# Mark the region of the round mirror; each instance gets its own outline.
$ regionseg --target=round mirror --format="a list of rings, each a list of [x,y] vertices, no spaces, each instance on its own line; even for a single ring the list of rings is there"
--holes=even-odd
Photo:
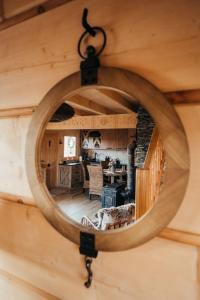
[[[27,168],[30,184],[37,203],[48,220],[62,235],[79,244],[80,238],[80,231],[93,232],[96,237],[96,250],[116,251],[130,248],[141,244],[153,237],[168,224],[178,209],[183,198],[188,178],[189,161],[188,148],[185,133],[179,118],[173,108],[159,91],[147,81],[137,75],[127,71],[113,68],[99,68],[99,84],[90,86],[80,87],[80,73],[75,73],[58,83],[44,98],[34,114],[28,135],[27,152]]]

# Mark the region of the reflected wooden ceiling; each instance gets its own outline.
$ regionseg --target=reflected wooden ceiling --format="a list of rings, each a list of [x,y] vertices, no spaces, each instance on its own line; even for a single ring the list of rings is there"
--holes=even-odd
[[[65,102],[72,106],[75,110],[75,114],[80,116],[89,115],[104,115],[134,113],[137,111],[137,105],[135,101],[129,97],[121,94],[115,91],[106,89],[99,89],[92,88],[84,90],[80,93],[73,96],[65,100]]]

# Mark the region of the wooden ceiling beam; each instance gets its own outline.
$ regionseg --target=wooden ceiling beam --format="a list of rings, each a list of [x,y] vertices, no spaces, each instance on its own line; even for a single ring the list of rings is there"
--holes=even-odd
[[[113,110],[111,110],[97,103],[93,102],[93,101],[79,95],[74,95],[76,96],[72,96],[69,100],[66,100],[67,103],[72,105],[73,107],[74,105],[78,106],[78,108],[82,110],[86,110],[96,114],[102,115],[111,114],[113,113]]]
[[[76,117],[77,116],[81,116],[90,115],[90,112],[80,109],[76,107],[73,107],[75,112]]]
[[[29,116],[33,114],[33,113],[36,109],[36,107],[32,106],[28,107],[24,107],[12,108],[4,109],[0,109],[0,119],[7,118],[15,118],[23,116]]]
[[[45,129],[52,130],[56,130],[77,129],[109,129],[130,128],[136,128],[136,114],[118,114],[116,115],[109,115],[87,116],[75,116],[68,120],[62,122],[52,123],[48,123],[47,128]]]
[[[191,90],[181,91],[171,92],[165,93],[165,95],[169,100],[171,103],[176,104],[191,104],[200,103],[200,89],[194,89],[196,90]]]
[[[20,23],[36,16],[44,13],[55,8],[74,0],[49,0],[45,2],[40,5],[38,5],[14,16],[6,19],[4,17],[3,0],[0,0],[0,31],[1,31],[10,27],[16,25]],[[3,13],[3,19],[1,15],[1,14]]]
[[[124,112],[131,113],[135,112],[136,110],[136,105],[130,102],[121,95],[118,93],[114,92],[110,90],[107,90],[99,89],[95,91],[100,94],[99,95],[100,99],[102,97],[110,103],[111,107],[113,102],[114,103],[117,104],[118,107],[124,110]]]

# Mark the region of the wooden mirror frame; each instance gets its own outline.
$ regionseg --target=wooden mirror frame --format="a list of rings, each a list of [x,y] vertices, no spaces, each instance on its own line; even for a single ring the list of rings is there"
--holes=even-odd
[[[145,79],[134,73],[127,70],[108,67],[101,67],[98,72],[98,84],[90,86],[81,86],[80,81],[80,72],[77,72],[65,78],[56,84],[43,98],[33,115],[27,137],[26,152],[26,162],[28,178],[32,192],[37,204],[45,217],[53,226],[57,230],[65,237],[79,245],[80,243],[80,231],[89,232],[91,231],[64,215],[54,201],[48,190],[41,174],[39,162],[41,143],[48,121],[64,99],[91,87],[99,89],[104,88],[115,90],[130,96],[145,108],[151,115],[154,119],[158,127],[165,151],[166,165],[163,185],[158,198],[154,206],[144,215],[134,223],[127,227],[116,230],[102,231],[92,231],[95,235],[96,249],[103,251],[120,251],[139,246],[157,235],[172,219],[176,213],[183,199],[188,181],[189,171],[189,153],[186,135],[181,122],[173,107],[159,90]]]

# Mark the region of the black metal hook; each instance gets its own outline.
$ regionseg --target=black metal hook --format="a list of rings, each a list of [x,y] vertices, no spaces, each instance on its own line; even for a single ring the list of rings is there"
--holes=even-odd
[[[84,8],[82,18],[82,26],[85,28],[88,33],[94,37],[96,35],[96,31],[89,25],[87,19],[88,13],[88,9],[86,8]]]
[[[84,283],[85,287],[89,288],[91,286],[93,274],[91,269],[92,259],[92,258],[85,256],[85,264],[88,274],[88,280]]]

